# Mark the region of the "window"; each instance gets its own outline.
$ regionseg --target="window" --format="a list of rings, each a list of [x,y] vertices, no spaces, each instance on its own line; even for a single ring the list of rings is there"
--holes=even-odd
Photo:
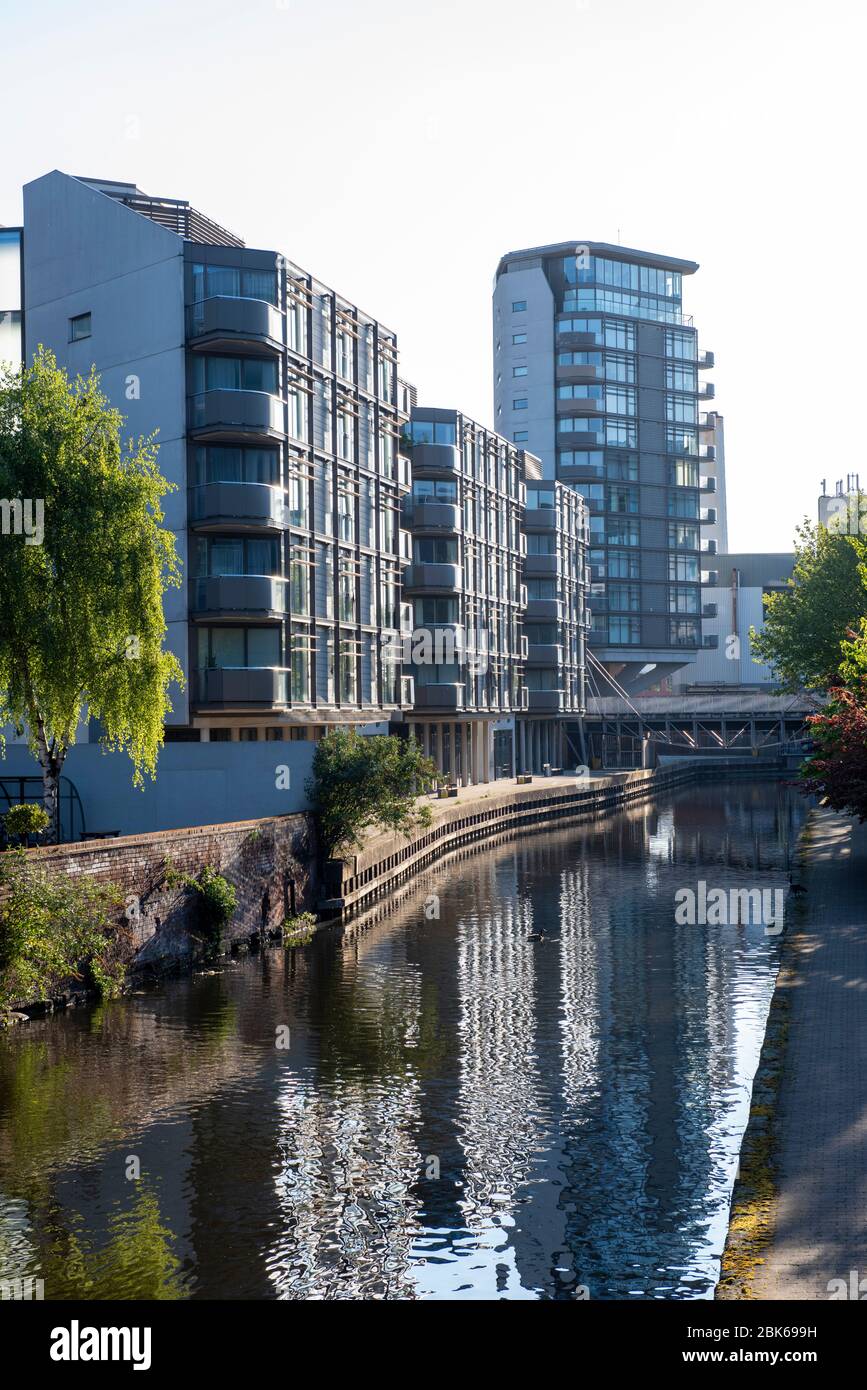
[[[453,538],[427,538],[415,537],[414,542],[414,559],[416,563],[440,563],[457,564],[457,540]]]
[[[596,451],[580,450],[559,450],[559,462],[561,467],[572,467],[601,476],[603,472],[603,454],[601,450]]]
[[[699,565],[697,556],[685,555],[669,555],[669,581],[699,582]]]
[[[515,410],[528,409],[528,398],[523,398],[513,399],[513,409]]]
[[[668,494],[668,516],[698,519],[698,499],[697,494],[693,492],[678,491]]]
[[[608,588],[609,608],[627,612],[640,612],[640,586],[635,584],[611,583]]]
[[[640,640],[640,619],[630,617],[610,617],[608,621],[608,637],[610,643],[618,645],[629,645],[638,644]]]
[[[699,530],[697,525],[687,522],[682,523],[669,523],[669,549],[676,550],[699,550]]]
[[[261,576],[274,576],[280,573],[279,540],[275,537],[256,538],[201,536],[196,540],[196,577]]]
[[[402,428],[402,440],[410,449],[413,445],[426,444],[441,444],[456,445],[456,426],[454,422],[448,422],[421,420],[413,420],[404,424]]]
[[[608,491],[608,510],[612,512],[637,514],[639,510],[638,488],[616,485],[610,485]]]
[[[630,546],[640,546],[639,529],[639,522],[628,517],[618,516],[609,516],[607,523],[608,542],[613,545]]]
[[[669,482],[671,486],[697,488],[699,484],[698,464],[696,460],[689,458],[669,462]]]
[[[526,430],[519,430],[514,433],[513,438],[514,442],[519,443],[528,442],[529,436],[529,432]]]
[[[673,358],[689,361],[695,361],[697,356],[697,342],[695,333],[686,332],[670,329],[666,331],[665,340],[666,356]]]
[[[615,386],[607,386],[605,392],[605,406],[606,412],[621,415],[635,416],[636,411],[636,394],[634,388]]]
[[[77,341],[91,337],[91,313],[88,312],[69,319],[69,341]]]
[[[277,304],[277,271],[233,267],[229,266],[192,264],[194,303],[216,296],[249,298],[264,300],[273,304]]]
[[[697,380],[696,367],[692,365],[687,365],[677,362],[668,362],[666,366],[666,386],[669,390],[693,392],[697,390]]]
[[[197,485],[202,485],[210,483],[245,483],[276,484],[279,479],[279,456],[276,450],[212,445],[197,447],[195,451],[195,472]]]
[[[612,550],[608,554],[608,573],[611,578],[630,579],[638,579],[640,575],[640,557],[628,551]]]
[[[457,503],[457,485],[454,479],[441,479],[437,480],[425,479],[414,479],[412,487],[413,499],[420,501],[433,500],[451,503]]]
[[[697,423],[697,402],[696,397],[692,396],[673,394],[666,394],[666,419],[672,422],[692,424]]]
[[[528,600],[555,600],[557,596],[557,585],[555,580],[529,577],[526,581]]]
[[[514,366],[512,372],[513,377],[518,378],[527,376],[528,372],[527,366]]]
[[[604,374],[607,381],[620,382],[630,384],[635,381],[635,360],[630,356],[614,352],[605,354],[604,367]]]
[[[697,588],[682,586],[672,586],[669,592],[669,612],[683,614],[697,614],[699,610],[699,592]]]
[[[527,300],[518,300],[512,302],[512,313],[525,312],[527,308]]]
[[[193,389],[196,393],[208,390],[239,390],[268,392],[274,395],[278,390],[278,363],[272,359],[207,356],[196,356],[193,360]]]
[[[280,632],[278,627],[205,627],[196,628],[199,669],[214,668],[247,668],[278,667],[280,663]]]
[[[670,643],[674,646],[697,646],[699,642],[699,626],[696,621],[688,619],[671,619],[670,624]]]
[[[527,343],[527,334],[523,332],[519,333],[512,334],[512,342],[513,346],[521,345]]]
[[[639,472],[637,455],[631,454],[624,454],[613,452],[608,455],[606,461],[606,476],[610,479],[630,482],[638,480]]]

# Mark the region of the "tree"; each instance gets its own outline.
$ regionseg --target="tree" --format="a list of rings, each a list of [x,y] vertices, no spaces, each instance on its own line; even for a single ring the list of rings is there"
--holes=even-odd
[[[330,731],[317,744],[313,762],[313,777],[307,781],[307,790],[317,815],[324,857],[333,857],[341,850],[360,843],[364,831],[373,826],[407,835],[431,823],[431,806],[416,801],[418,794],[429,789],[437,774],[436,764],[424,756],[417,742],[390,736],[365,736],[352,729]]]
[[[60,774],[84,710],[102,722],[104,746],[129,752],[135,785],[143,785],[143,771],[154,777],[169,701],[168,686],[184,681],[178,660],[164,649],[163,593],[181,580],[172,532],[162,527],[161,498],[173,488],[158,471],[155,439],[121,442],[123,419],[102,394],[96,371],[71,383],[50,352],[40,348],[31,366],[0,374],[0,497],[7,503],[0,543],[0,726],[10,723],[26,735],[42,769],[44,804],[51,823],[45,839],[55,838]]]
[[[837,688],[832,693],[831,703],[822,714],[811,717],[808,721],[814,748],[800,770],[801,789],[807,794],[817,793],[835,810],[858,816],[860,821],[867,819],[867,708],[865,704],[865,690],[862,684],[860,689]]]
[[[765,597],[766,613],[763,632],[750,631],[753,654],[774,668],[782,689],[794,694],[803,689],[827,690],[840,684],[841,644],[867,615],[867,586],[864,567],[867,560],[867,545],[861,536],[836,534],[806,521],[797,531],[795,568],[787,590]]]

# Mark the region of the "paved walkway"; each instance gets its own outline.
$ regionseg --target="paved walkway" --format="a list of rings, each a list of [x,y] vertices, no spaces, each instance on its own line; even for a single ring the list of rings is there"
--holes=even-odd
[[[791,943],[793,975],[790,1021],[778,1101],[778,1192],[774,1235],[754,1284],[755,1298],[828,1300],[830,1280],[848,1280],[852,1269],[867,1282],[867,826],[823,809],[811,816],[810,838],[804,849],[802,879],[809,892],[800,899],[802,920]]]

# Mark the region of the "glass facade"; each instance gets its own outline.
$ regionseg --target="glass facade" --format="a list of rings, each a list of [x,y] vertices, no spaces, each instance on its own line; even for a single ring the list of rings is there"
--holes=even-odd
[[[11,363],[14,367],[21,363],[23,352],[22,326],[21,253],[21,230],[12,228],[0,228],[0,362]]]

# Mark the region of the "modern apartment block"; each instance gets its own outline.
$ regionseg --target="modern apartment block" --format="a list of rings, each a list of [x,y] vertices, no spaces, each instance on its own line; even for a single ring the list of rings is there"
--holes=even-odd
[[[415,708],[408,718],[416,739],[447,777],[475,783],[563,762],[563,718],[583,712],[583,632],[586,516],[580,497],[554,484],[542,485],[539,459],[454,409],[415,407],[405,428],[406,446],[411,458],[412,495],[404,501],[406,522],[412,533],[412,564],[405,574],[405,594],[414,610],[414,634],[404,649],[415,684]]]
[[[184,569],[184,589],[166,594],[167,640],[188,675],[186,692],[175,695],[168,737],[208,740],[306,738],[340,722],[387,729],[390,716],[411,705],[411,684],[403,679],[392,640],[409,620],[401,605],[402,571],[409,562],[408,536],[401,526],[401,502],[409,487],[409,464],[399,449],[411,391],[399,380],[396,334],[276,251],[253,249],[184,202],[147,196],[133,185],[69,177],[55,171],[24,188],[25,335],[28,354],[43,342],[73,374],[96,365],[109,398],[122,410],[132,436],[159,430],[160,468],[176,488],[165,504]]]
[[[713,388],[699,373],[713,365],[713,353],[699,351],[696,328],[682,305],[682,279],[699,269],[696,263],[603,243],[564,242],[508,253],[498,264],[493,301],[496,428],[540,457],[545,478],[562,480],[582,493],[590,510],[591,647],[596,658],[626,687],[634,691],[654,684],[694,659],[701,646],[702,582],[706,584],[718,542],[705,529],[719,524],[722,488],[714,470],[716,446],[701,433],[700,403],[713,398]]]

